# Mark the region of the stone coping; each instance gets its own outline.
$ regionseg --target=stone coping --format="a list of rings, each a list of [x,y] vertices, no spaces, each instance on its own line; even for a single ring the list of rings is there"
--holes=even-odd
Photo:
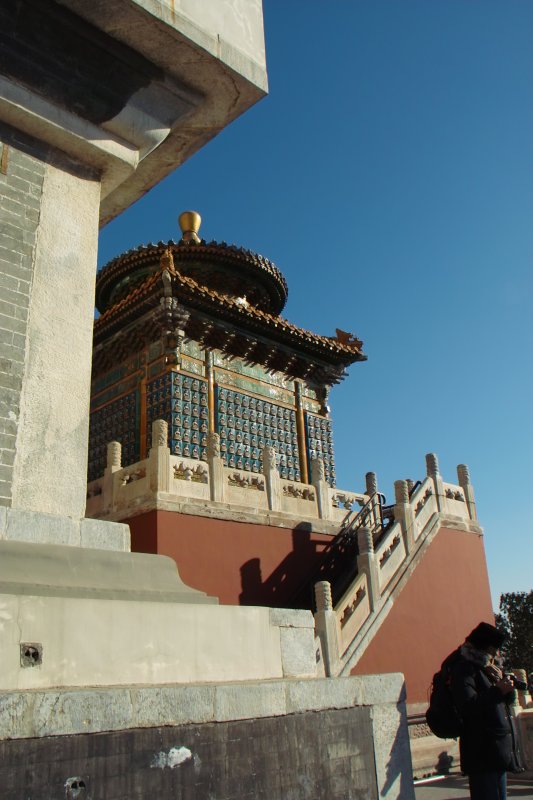
[[[195,503],[194,498],[177,498],[169,494],[159,493],[142,499],[137,505],[123,508],[114,512],[102,513],[101,521],[119,522],[153,511],[164,511],[248,524],[255,524],[292,530],[298,527],[312,533],[316,533],[334,536],[339,533],[342,521],[333,521],[284,512],[259,509],[212,501],[207,504],[205,500],[198,499]]]
[[[98,599],[179,603],[195,604],[200,603],[218,604],[218,599],[184,584],[179,575],[175,561],[171,557],[151,554],[125,552],[25,541],[6,541],[0,539],[0,594]]]
[[[0,692],[0,739],[15,739],[114,731],[137,728],[220,722],[362,706],[396,705],[405,701],[404,676],[398,673],[303,680],[281,680],[189,685],[177,684],[74,689],[66,688]]]

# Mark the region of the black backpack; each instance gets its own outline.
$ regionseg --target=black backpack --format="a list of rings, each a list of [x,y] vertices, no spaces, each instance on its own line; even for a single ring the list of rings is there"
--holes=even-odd
[[[448,739],[454,739],[459,737],[461,733],[462,721],[455,707],[451,690],[451,666],[459,655],[459,651],[455,651],[452,655],[447,658],[438,672],[434,674],[430,693],[429,706],[426,712],[426,721],[432,733],[439,738]]]

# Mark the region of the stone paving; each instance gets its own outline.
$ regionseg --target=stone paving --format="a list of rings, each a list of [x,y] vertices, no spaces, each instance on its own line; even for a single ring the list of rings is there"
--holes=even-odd
[[[416,800],[470,800],[467,778],[460,776],[451,776],[443,779],[434,780],[430,782],[415,785],[415,794]],[[522,779],[520,776],[510,776],[508,780],[508,790],[507,794],[508,798],[521,798],[521,800],[533,800],[533,778]]]

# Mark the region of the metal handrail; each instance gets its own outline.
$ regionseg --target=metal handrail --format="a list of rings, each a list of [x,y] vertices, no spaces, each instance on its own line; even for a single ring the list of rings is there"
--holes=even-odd
[[[332,584],[332,594],[334,604],[342,595],[357,574],[357,560],[358,552],[357,533],[359,529],[366,527],[370,529],[375,540],[382,535],[385,526],[383,521],[389,518],[389,514],[384,513],[386,498],[382,493],[376,491],[356,513],[350,512],[345,518],[338,533],[330,542],[328,546],[324,551],[320,565],[315,569],[310,577],[306,578],[292,595],[294,602],[305,594],[307,607],[314,607],[314,586],[318,581],[327,579],[328,569],[334,570],[335,558],[346,559],[347,567],[335,575],[335,580]]]

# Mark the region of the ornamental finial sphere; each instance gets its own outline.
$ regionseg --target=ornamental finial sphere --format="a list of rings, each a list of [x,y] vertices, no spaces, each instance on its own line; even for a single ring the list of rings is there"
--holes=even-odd
[[[201,217],[199,213],[195,211],[184,211],[179,216],[178,220],[182,233],[182,241],[187,242],[200,243],[200,239],[198,233],[201,223]]]

